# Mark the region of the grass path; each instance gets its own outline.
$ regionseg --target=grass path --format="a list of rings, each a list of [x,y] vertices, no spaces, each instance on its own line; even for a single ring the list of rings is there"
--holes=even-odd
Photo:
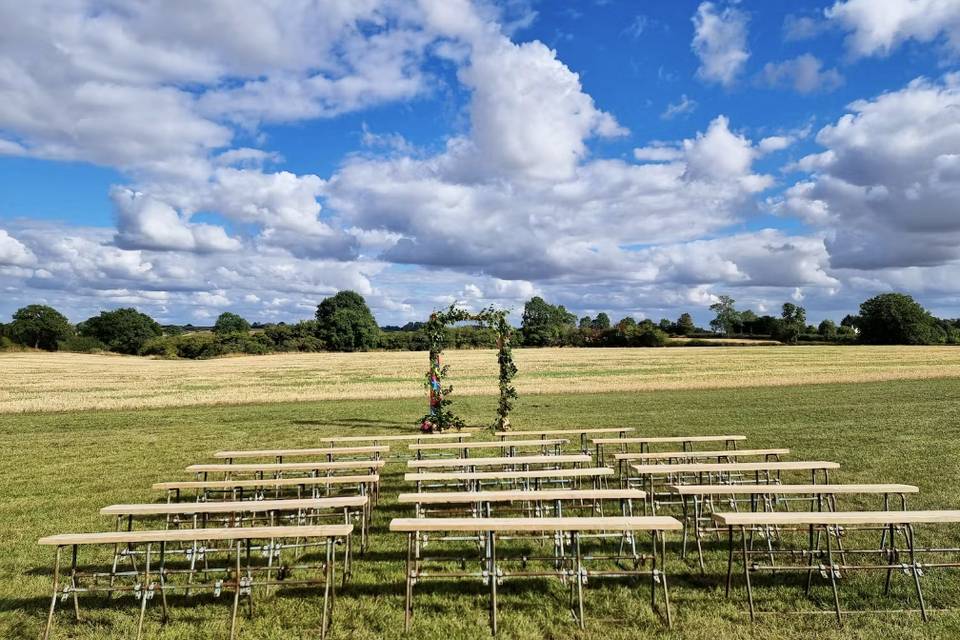
[[[111,524],[95,513],[103,504],[157,500],[148,487],[153,481],[185,477],[182,468],[223,447],[308,446],[320,435],[379,432],[408,432],[422,409],[421,400],[374,400],[0,416],[0,464],[6,473],[0,495],[0,638],[36,638],[47,604],[53,553],[34,544],[42,534],[105,529]],[[960,452],[960,379],[662,392],[527,396],[520,401],[514,422],[522,428],[633,425],[645,434],[741,432],[753,447],[790,446],[796,459],[834,459],[844,465],[834,478],[841,482],[905,482],[919,485],[923,493],[911,503],[916,507],[960,507],[958,467]],[[931,625],[922,626],[917,615],[852,615],[844,631],[835,630],[830,615],[767,615],[751,629],[740,595],[727,602],[720,587],[725,558],[720,547],[710,547],[706,578],[672,555],[670,565],[676,629],[668,633],[648,608],[646,587],[638,594],[630,584],[591,583],[587,588],[588,630],[579,634],[565,609],[566,590],[556,581],[507,583],[502,590],[501,638],[689,638],[693,639],[744,638],[945,638],[960,637],[960,612],[935,613]],[[401,465],[388,465],[381,504],[375,513],[371,553],[356,563],[353,584],[338,596],[332,638],[402,638],[403,539],[385,532],[390,518],[409,513],[393,501],[402,487]],[[488,639],[485,589],[479,582],[463,581],[452,587],[428,583],[418,590],[413,638],[424,640]],[[319,599],[280,597],[242,623],[240,638],[247,640],[311,637],[319,624]],[[147,637],[168,640],[225,637],[229,603],[223,599],[173,608],[171,624],[160,627],[155,609],[147,624]],[[135,618],[129,599],[119,606],[86,609],[87,619],[78,625],[62,617],[55,637],[88,640],[129,637]],[[793,582],[782,578],[760,581],[758,606],[775,610],[829,608],[829,592],[821,587],[811,604]],[[845,608],[885,608],[893,603],[880,597],[882,577],[875,575],[847,577],[842,592]],[[960,576],[930,572],[925,579],[931,606],[960,606]],[[475,425],[493,416],[494,397],[459,398],[457,408]],[[901,601],[912,594],[902,579],[895,590]]]

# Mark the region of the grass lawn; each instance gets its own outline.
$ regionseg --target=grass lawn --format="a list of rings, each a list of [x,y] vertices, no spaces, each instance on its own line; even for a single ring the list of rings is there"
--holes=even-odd
[[[113,524],[96,513],[105,504],[157,500],[148,487],[154,481],[184,478],[183,466],[206,459],[215,449],[314,445],[318,435],[409,432],[423,409],[422,398],[60,413],[0,415],[0,462],[4,471],[0,494],[0,638],[34,638],[39,633],[48,603],[53,553],[34,544],[40,536],[60,532],[105,530]],[[843,467],[832,477],[839,482],[904,482],[921,486],[911,507],[960,507],[960,378],[842,384],[594,394],[523,396],[512,419],[521,428],[630,425],[644,434],[744,433],[750,447],[791,447],[791,459],[836,459]],[[919,638],[960,636],[960,612],[933,612],[931,624],[921,625],[918,614],[851,614],[843,631],[836,629],[831,615],[769,614],[751,628],[740,588],[728,602],[723,596],[724,550],[715,542],[709,549],[706,577],[673,553],[668,558],[676,628],[669,633],[649,608],[647,584],[592,581],[586,591],[588,629],[578,632],[566,608],[566,589],[556,580],[506,582],[501,591],[501,637],[506,638],[803,638]],[[353,582],[337,597],[331,638],[403,637],[403,538],[387,533],[389,519],[411,513],[393,501],[403,487],[400,463],[387,466],[381,503],[375,512],[370,552],[355,563]],[[477,580],[451,584],[430,582],[418,586],[412,638],[435,640],[488,637],[485,587]],[[240,639],[317,637],[320,598],[280,597],[268,604],[261,598],[253,618],[241,620]],[[230,594],[215,601],[205,596],[172,608],[172,621],[161,627],[157,599],[150,604],[145,637],[171,639],[226,637]],[[61,614],[53,637],[85,639],[133,637],[136,607],[128,596],[111,606],[98,606],[91,597],[80,601],[87,618],[78,624]],[[896,576],[891,598],[881,597],[883,576],[872,572],[844,578],[841,593],[845,609],[916,606],[909,577]],[[829,589],[817,586],[812,602],[803,596],[801,576],[758,579],[758,607],[768,610],[830,610]],[[928,572],[924,585],[931,608],[960,607],[960,573]],[[494,396],[459,397],[455,406],[474,425],[493,418]],[[956,527],[947,539],[960,542]]]

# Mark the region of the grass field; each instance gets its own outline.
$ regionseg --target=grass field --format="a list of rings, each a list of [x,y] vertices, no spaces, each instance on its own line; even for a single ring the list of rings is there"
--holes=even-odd
[[[912,507],[959,507],[960,378],[960,351],[932,349],[709,349],[637,350],[635,355],[613,350],[521,352],[520,358],[522,389],[578,390],[633,383],[625,392],[522,395],[512,420],[520,428],[630,425],[648,434],[743,432],[755,447],[788,446],[794,459],[832,459],[842,463],[836,482],[906,482],[922,488]],[[206,459],[216,449],[312,445],[319,436],[352,433],[407,433],[423,409],[423,398],[390,398],[125,410],[24,413],[0,415],[0,463],[5,472],[0,493],[0,638],[36,638],[48,604],[53,553],[34,544],[39,536],[57,532],[100,530],[111,525],[96,512],[104,504],[155,500],[150,482],[184,477],[183,466]],[[960,612],[934,612],[931,624],[922,626],[916,614],[852,614],[841,632],[830,615],[769,614],[751,628],[740,589],[729,602],[723,596],[724,550],[710,546],[706,577],[673,555],[669,560],[676,629],[669,633],[649,608],[645,584],[638,593],[629,583],[591,583],[586,590],[588,630],[578,633],[566,609],[566,591],[557,581],[509,582],[501,589],[501,638],[508,638],[773,638],[951,638],[960,636]],[[390,518],[410,513],[393,501],[403,486],[399,463],[388,464],[368,557],[357,561],[352,584],[338,595],[331,638],[403,638],[403,539],[385,532]],[[139,375],[154,365],[126,359],[93,360],[79,356],[77,363],[117,362],[118,372],[81,375],[40,371],[39,360],[15,360],[22,371],[33,368],[17,389],[4,391],[5,411],[28,395],[44,396],[44,383],[56,388],[44,409],[65,409],[88,388],[133,387],[116,391],[122,399],[149,404],[151,383]],[[488,638],[485,588],[478,582],[462,581],[453,586],[430,582],[419,587],[412,637],[428,640]],[[240,639],[317,638],[320,600],[279,596],[241,624]],[[286,372],[266,358],[196,363],[154,363],[170,376],[194,366],[207,371],[214,390],[272,365],[279,398],[305,394],[323,359],[289,357],[288,374],[303,373],[299,391],[282,388]],[[161,627],[154,601],[145,637],[175,640],[225,637],[229,600],[172,607],[172,621]],[[62,615],[54,637],[84,640],[131,637],[135,621],[133,603],[99,607],[87,599],[86,619],[78,624]],[[811,602],[802,595],[801,578],[776,577],[759,580],[758,607],[778,611],[830,609],[829,590],[818,587]],[[892,608],[904,602],[915,605],[908,579],[898,575],[892,598],[882,598],[882,576],[870,574],[845,578],[842,591],[844,608]],[[381,392],[398,389],[398,378],[416,389],[417,377],[400,365],[405,361],[421,366],[422,354],[373,354],[325,360],[324,367],[342,372],[338,365],[373,367],[378,357],[385,383],[368,383]],[[960,576],[929,572],[924,581],[931,607],[960,607]],[[473,426],[489,423],[496,403],[493,396],[460,397],[456,406]],[[757,384],[765,375],[780,385],[636,392],[645,384]],[[467,363],[483,361],[483,354],[470,352],[449,357],[465,379]],[[183,391],[178,401],[214,401],[217,391]],[[852,383],[872,376],[932,378]],[[10,383],[9,367],[1,366],[1,388]],[[570,353],[585,355],[581,375]],[[785,384],[791,382],[844,381],[840,384]],[[618,369],[633,368],[626,383]],[[197,372],[190,385],[205,379]]]
[[[351,399],[420,398],[427,357],[423,352],[375,352],[351,354],[292,354],[227,358],[204,361],[162,360],[117,356],[33,353],[0,354],[0,413],[31,411],[61,411]],[[515,358],[520,372],[515,383],[521,395],[552,393],[580,393],[857,382],[885,380],[960,377],[960,349],[952,347],[694,347],[655,349],[516,349]],[[451,366],[451,380],[458,396],[496,394],[497,360],[493,350],[449,351],[443,361]]]

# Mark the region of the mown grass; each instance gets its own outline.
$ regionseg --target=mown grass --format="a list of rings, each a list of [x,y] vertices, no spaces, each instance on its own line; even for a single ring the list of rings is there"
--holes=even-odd
[[[0,501],[0,638],[36,638],[44,618],[51,581],[52,551],[35,545],[40,536],[59,532],[106,530],[112,524],[96,512],[105,504],[158,500],[148,487],[154,481],[187,477],[181,469],[218,449],[313,445],[319,436],[354,433],[406,433],[423,410],[422,400],[401,399],[12,415],[0,416],[0,462],[4,471]],[[960,452],[960,379],[633,393],[525,396],[519,402],[513,421],[521,428],[630,425],[645,434],[744,433],[753,447],[788,446],[794,459],[833,459],[844,465],[834,478],[842,482],[904,482],[919,485],[923,493],[912,501],[913,507],[960,507],[958,468]],[[960,636],[960,612],[935,612],[931,624],[921,625],[917,614],[851,614],[843,631],[835,628],[831,615],[770,614],[751,628],[740,589],[729,602],[723,596],[724,551],[716,544],[709,546],[707,576],[679,559],[671,543],[670,570],[676,629],[668,632],[649,608],[647,587],[621,582],[591,582],[586,591],[588,628],[577,632],[566,607],[566,591],[558,581],[510,581],[501,589],[501,638],[776,638],[946,638]],[[403,538],[387,533],[389,519],[410,513],[395,503],[395,495],[403,488],[400,463],[388,465],[368,556],[357,561],[352,584],[338,595],[331,638],[403,638]],[[418,587],[413,637],[426,640],[487,638],[486,589],[479,582],[465,580],[453,585],[428,582]],[[240,637],[248,640],[317,637],[320,599],[281,596],[259,601],[254,617],[241,623]],[[205,598],[172,608],[172,621],[161,627],[157,600],[151,603],[146,637],[174,640],[226,637],[229,596],[216,601]],[[129,597],[104,607],[82,599],[86,619],[77,625],[66,614],[59,617],[55,637],[88,640],[133,636],[136,609]],[[844,609],[915,607],[909,580],[899,575],[891,598],[882,598],[882,575],[866,574],[843,579]],[[778,576],[759,580],[758,606],[766,610],[811,612],[830,607],[829,591],[819,586],[812,600],[803,597],[800,578]],[[960,606],[960,575],[931,571],[924,579],[931,607]],[[495,397],[458,398],[457,409],[475,426],[492,418]],[[947,539],[960,543],[960,532],[953,530]]]

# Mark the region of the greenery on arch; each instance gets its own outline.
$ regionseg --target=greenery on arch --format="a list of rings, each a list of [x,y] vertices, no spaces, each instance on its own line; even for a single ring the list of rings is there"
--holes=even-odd
[[[518,395],[512,381],[518,370],[513,359],[511,341],[515,330],[507,321],[508,311],[489,307],[477,313],[471,313],[452,305],[445,311],[432,313],[423,330],[428,341],[430,365],[425,382],[429,392],[429,412],[420,419],[420,428],[426,432],[441,432],[452,428],[461,429],[465,423],[451,408],[452,385],[442,383],[450,368],[441,362],[441,356],[444,348],[446,327],[457,322],[472,321],[478,322],[480,326],[494,329],[498,333],[499,399],[496,418],[491,428],[497,431],[507,431],[510,427],[509,414]]]

